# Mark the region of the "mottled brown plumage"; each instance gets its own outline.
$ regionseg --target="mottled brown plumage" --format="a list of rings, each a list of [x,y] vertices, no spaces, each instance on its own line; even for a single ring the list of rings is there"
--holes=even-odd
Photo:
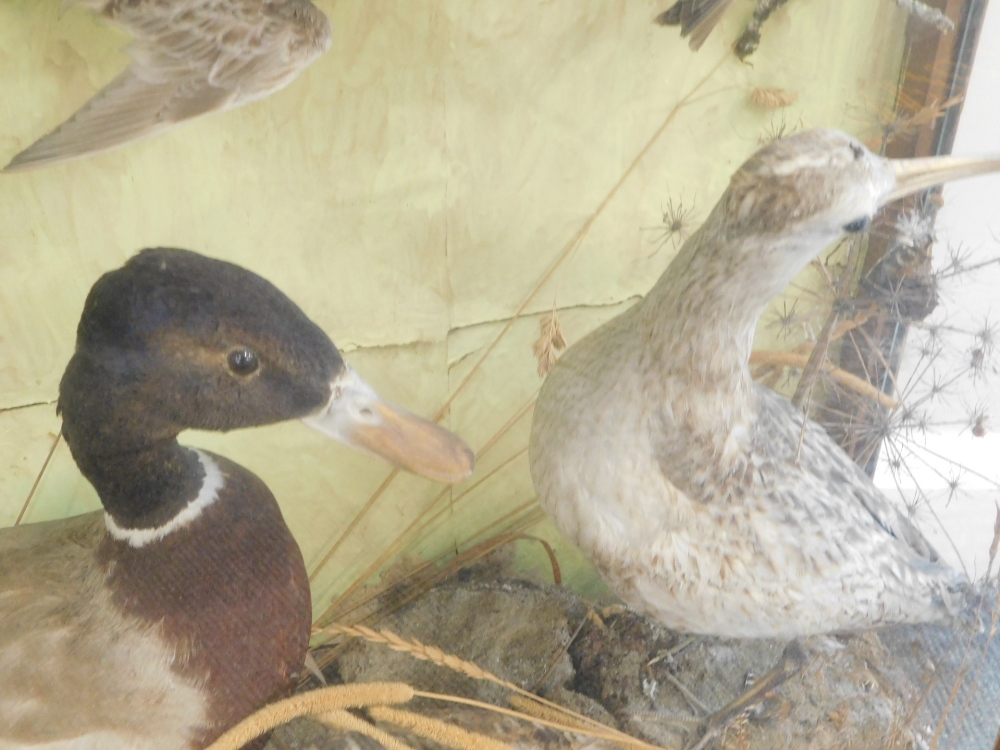
[[[3,171],[25,170],[114,148],[200,116],[238,107],[265,97],[289,84],[331,46],[331,28],[327,17],[307,0],[74,0],[134,36],[135,40],[129,48],[134,63],[60,126],[15,156]]]
[[[686,243],[643,301],[570,347],[547,376],[536,405],[529,450],[532,476],[542,504],[559,528],[585,552],[616,591],[633,607],[678,630],[734,637],[790,637],[941,618],[954,609],[965,579],[942,562],[920,533],[825,433],[777,394],[753,382],[748,363],[755,325],[766,305],[816,255],[845,232],[861,231],[880,205],[947,179],[1000,170],[1000,160],[887,160],[873,154],[854,139],[835,131],[817,129],[776,141],[752,156],[736,173],[706,222]]]

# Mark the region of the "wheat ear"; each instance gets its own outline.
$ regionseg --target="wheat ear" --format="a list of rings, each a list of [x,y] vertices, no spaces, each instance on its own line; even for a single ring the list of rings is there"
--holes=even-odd
[[[415,640],[408,640],[388,630],[377,631],[361,625],[349,626],[335,623],[323,628],[313,630],[314,634],[345,635],[388,646],[392,649],[410,655],[415,658],[444,666],[475,679],[493,682],[536,703],[541,704],[572,721],[568,726],[565,720],[557,724],[557,728],[609,739],[629,747],[656,748],[648,744],[595,720],[534,694],[483,669],[475,664]],[[532,719],[532,716],[520,714],[521,718]],[[492,710],[505,711],[494,706]]]
[[[413,748],[381,729],[376,727],[357,716],[343,709],[339,709],[316,715],[314,719],[342,732],[352,732],[365,735],[379,743],[387,750],[413,750]]]
[[[414,689],[403,683],[369,683],[333,686],[302,693],[264,707],[228,730],[205,750],[237,750],[252,740],[294,718],[305,715],[328,714],[339,709],[377,705],[406,703],[414,697]]]
[[[464,729],[424,715],[385,706],[370,708],[369,713],[375,719],[415,733],[433,740],[443,746],[455,750],[513,750],[510,745],[478,733],[468,731]]]

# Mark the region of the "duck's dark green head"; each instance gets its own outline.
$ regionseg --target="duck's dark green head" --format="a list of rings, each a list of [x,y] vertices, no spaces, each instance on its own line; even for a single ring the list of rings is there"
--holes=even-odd
[[[79,326],[76,351],[61,382],[59,405],[64,417],[64,432],[75,456],[82,447],[91,455],[141,449],[144,445],[175,437],[182,429],[228,430],[299,418],[335,438],[432,478],[454,481],[470,473],[473,459],[466,445],[445,430],[385,403],[349,368],[328,336],[270,282],[238,266],[180,249],[159,248],[142,251],[120,268],[103,275],[89,292]]]
[[[135,427],[156,433],[189,428],[224,430],[265,424],[306,415],[318,409],[329,397],[331,382],[346,366],[331,340],[290,300],[268,281],[235,265],[183,250],[159,248],[142,251],[119,269],[107,273],[96,282],[87,298],[78,328],[76,360],[86,360],[86,369],[96,366],[107,380],[95,385],[116,401],[131,400]],[[75,361],[69,368],[61,386],[60,405],[67,416],[78,396]]]

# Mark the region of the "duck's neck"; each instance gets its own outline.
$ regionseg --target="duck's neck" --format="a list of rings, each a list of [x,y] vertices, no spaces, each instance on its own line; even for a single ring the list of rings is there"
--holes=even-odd
[[[166,426],[157,419],[158,404],[150,409],[138,408],[143,401],[142,393],[133,392],[98,362],[78,353],[70,362],[60,388],[60,408],[63,418],[63,434],[77,465],[96,490],[112,524],[122,530],[150,530],[162,528],[198,498],[208,478],[205,463],[197,451],[180,446],[176,439],[179,429]]]
[[[148,531],[163,530],[187,508],[199,499],[208,479],[208,472],[197,451],[181,447],[176,440],[166,440],[134,450],[125,445],[111,454],[101,451],[99,455],[73,444],[66,433],[75,462],[95,488],[110,519],[109,526],[125,531]]]
[[[796,259],[808,257],[808,252],[791,246],[777,248],[770,242],[755,237],[727,240],[712,232],[711,221],[691,237],[643,301],[641,313],[646,334],[644,345],[648,367],[666,376],[675,390],[678,383],[688,392],[717,396],[726,403],[719,405],[729,413],[752,401],[752,384],[749,361],[756,324],[768,302],[786,286],[803,265]]]

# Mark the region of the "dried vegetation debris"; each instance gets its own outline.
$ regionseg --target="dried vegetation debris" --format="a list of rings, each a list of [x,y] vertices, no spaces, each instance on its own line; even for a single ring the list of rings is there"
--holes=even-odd
[[[652,241],[656,243],[653,255],[669,243],[676,251],[691,235],[700,223],[696,218],[694,201],[689,205],[685,204],[682,193],[676,200],[668,192],[665,204],[661,204],[661,224],[643,227],[642,231],[652,231],[655,235]]]
[[[779,109],[790,106],[798,100],[798,94],[780,88],[770,87],[755,87],[750,94],[750,101],[755,105],[764,109]]]
[[[812,265],[821,282],[808,288],[795,288],[770,315],[766,326],[788,343],[790,351],[754,351],[751,360],[754,376],[765,385],[800,392],[802,383],[819,386],[801,403],[855,461],[871,472],[881,454],[899,489],[910,485],[921,468],[943,459],[930,453],[924,438],[935,433],[966,432],[978,438],[988,434],[998,370],[995,360],[996,326],[988,315],[975,325],[955,325],[948,314],[958,283],[975,281],[977,272],[1000,263],[1000,253],[981,248],[975,258],[968,248],[939,243],[934,230],[935,215],[940,206],[939,193],[931,190],[922,200],[904,210],[888,211],[862,238],[856,238]],[[963,493],[968,473],[958,457],[941,476],[948,481],[950,496]],[[865,255],[856,251],[859,242],[880,244],[885,251],[865,273],[859,271]],[[910,513],[927,507],[927,492],[900,489],[910,500]],[[808,363],[821,354],[826,361],[810,371]],[[904,369],[900,369],[905,350],[912,352]]]
[[[735,640],[681,635],[629,611],[597,617],[589,604],[560,588],[517,581],[467,581],[451,579],[377,625],[422,643],[433,644],[506,680],[592,718],[663,747],[682,747],[703,732],[701,709],[691,707],[695,700],[711,712],[724,707],[756,680],[762,680],[782,658],[785,642],[769,640]],[[996,728],[989,715],[1000,703],[1000,649],[987,632],[968,635],[967,628],[926,625],[894,627],[856,636],[805,640],[806,660],[802,669],[722,725],[705,747],[740,748],[775,748],[926,747],[940,723],[939,747],[972,747]],[[352,641],[327,672],[335,682],[404,681],[422,690],[455,694],[521,709],[523,702],[502,687],[374,643]],[[614,744],[463,707],[414,702],[412,710],[494,736],[516,748],[611,748]],[[269,750],[324,750],[379,747],[302,722],[279,731]],[[403,737],[413,747],[442,747],[417,738]],[[990,590],[981,601],[992,607],[996,594]]]
[[[899,139],[912,137],[922,129],[932,126],[939,119],[945,116],[951,108],[964,102],[964,95],[957,95],[942,101],[935,99],[920,106],[915,106],[911,103],[900,102],[889,115],[879,119],[880,134],[876,137],[868,140],[865,144],[874,150],[884,149],[887,145]]]
[[[537,370],[539,377],[544,377],[553,367],[560,352],[565,349],[567,345],[556,310],[553,308],[552,312],[543,315],[540,320],[540,335],[533,345],[533,349],[537,363]]]

